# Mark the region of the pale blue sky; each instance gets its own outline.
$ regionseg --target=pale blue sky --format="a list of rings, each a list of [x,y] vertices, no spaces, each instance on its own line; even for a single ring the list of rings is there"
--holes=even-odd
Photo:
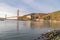
[[[58,10],[60,10],[60,0],[0,0],[0,15],[3,16],[6,14],[9,16],[11,16],[16,15],[16,11],[18,7],[20,11],[20,15],[23,15],[35,12],[41,12],[45,13],[52,12]]]

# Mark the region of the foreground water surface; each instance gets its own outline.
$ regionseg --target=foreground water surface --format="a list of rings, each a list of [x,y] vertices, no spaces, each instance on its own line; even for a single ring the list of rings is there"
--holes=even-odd
[[[3,21],[0,21],[0,40],[32,40],[38,37],[39,36],[41,35],[39,34],[45,33],[51,31],[55,29],[58,30],[56,29],[60,29],[60,27],[59,23],[50,23],[46,21],[43,22],[39,21],[23,21],[11,20],[7,20]]]

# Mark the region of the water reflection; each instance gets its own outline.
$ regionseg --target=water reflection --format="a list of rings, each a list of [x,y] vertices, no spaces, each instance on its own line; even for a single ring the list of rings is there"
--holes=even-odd
[[[35,27],[38,28],[44,27],[48,27],[49,24],[50,25],[51,24],[43,21],[42,22],[40,21],[23,21],[23,25],[22,22],[21,24],[18,20],[17,22],[17,28],[20,24],[21,27],[21,25],[22,24],[22,26],[26,26],[24,27],[30,28],[34,27],[35,29]],[[47,24],[48,24],[48,25],[47,25]]]
[[[37,37],[42,33],[44,33],[55,29],[60,28],[60,22],[55,23],[53,22],[49,23],[51,22],[44,21],[40,22],[42,21],[21,21],[11,20],[7,20],[3,22],[0,22],[0,34],[1,34],[0,38],[8,40],[10,39],[13,40],[17,39],[22,40],[26,40],[24,39],[29,40],[33,39],[32,38],[33,36],[34,38]],[[17,32],[16,33],[16,31],[17,31]],[[18,33],[19,33],[19,34],[18,35]],[[6,37],[5,38],[5,36],[6,36]]]
[[[55,29],[60,29],[60,22],[51,22],[50,24],[50,28],[51,27]]]
[[[17,32],[19,32],[19,21],[17,19]]]
[[[19,31],[21,29],[27,29],[25,30],[30,29],[30,30],[36,28],[37,29],[38,28],[42,29],[40,28],[47,28],[58,29],[59,28],[60,30],[60,22],[51,22],[51,23],[47,21],[41,21],[43,22],[39,21],[24,21],[20,22],[22,21],[17,21],[17,31]],[[19,27],[20,27],[20,28],[19,29]]]
[[[31,34],[33,30],[33,32],[36,31],[34,32],[39,32],[42,31],[40,32],[44,31],[43,32],[46,30],[47,31],[51,29],[50,27],[50,23],[49,23],[45,21],[40,22],[42,21],[17,21],[17,33],[18,31],[22,32],[20,31],[25,32],[31,32]],[[40,31],[38,31],[39,29]]]
[[[20,24],[18,20],[17,23],[17,31],[19,31],[19,27],[21,26],[21,23],[23,27],[24,26],[28,28],[38,28],[43,27],[47,24],[46,23],[39,21],[25,21],[23,24],[21,22]]]
[[[26,27],[30,28],[31,26],[31,21],[26,21]]]
[[[31,27],[32,27],[36,28],[34,27],[38,28],[39,26],[39,28],[43,26],[45,24],[43,22],[37,21],[32,21],[31,23]]]

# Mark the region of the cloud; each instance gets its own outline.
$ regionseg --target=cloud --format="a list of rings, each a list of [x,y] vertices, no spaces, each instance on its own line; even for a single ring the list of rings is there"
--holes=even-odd
[[[4,16],[6,14],[9,16],[13,15],[15,13],[16,9],[4,3],[0,3],[0,16],[5,17]],[[2,15],[3,15],[3,16],[2,16]]]
[[[16,16],[17,14],[17,9],[21,10],[20,11],[20,15],[24,15],[29,13],[23,11],[26,11],[27,7],[16,8],[8,5],[9,4],[4,3],[0,3],[0,17],[5,17],[6,13],[8,17],[12,16]]]
[[[44,12],[45,13],[45,12],[47,13],[47,12],[51,12],[56,10],[60,10],[59,1],[58,0],[20,0],[20,1],[19,0],[16,0],[16,1],[13,0],[12,2],[11,1],[7,1],[7,0],[3,2],[0,2],[0,17],[4,17],[5,14],[7,14],[8,16],[16,16],[16,13],[17,13],[17,7],[20,10],[20,15],[25,15],[25,14],[28,14],[32,12]],[[18,4],[15,3],[18,2]],[[19,2],[18,1],[19,1]]]
[[[57,4],[59,4],[57,0],[43,0],[41,3],[41,0],[40,1],[32,0],[21,0],[22,2],[28,5],[37,10],[40,10],[40,12],[51,12],[57,10],[59,10],[60,8],[59,6],[58,8],[59,5]]]

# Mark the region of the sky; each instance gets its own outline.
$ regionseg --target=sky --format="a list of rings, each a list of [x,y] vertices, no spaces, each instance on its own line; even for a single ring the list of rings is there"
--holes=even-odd
[[[16,16],[17,10],[18,8],[20,12],[20,15],[24,15],[32,13],[46,13],[55,11],[60,10],[60,0],[0,0],[0,17],[5,17],[6,13],[8,17],[9,16]]]

